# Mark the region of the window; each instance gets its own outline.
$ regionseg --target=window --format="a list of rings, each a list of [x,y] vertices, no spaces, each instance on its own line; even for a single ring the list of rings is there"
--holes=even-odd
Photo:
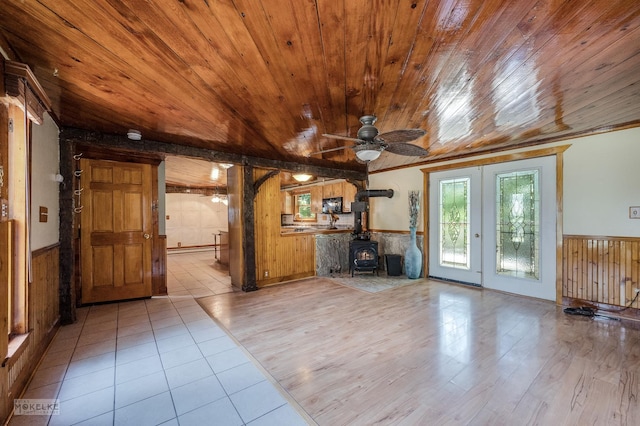
[[[311,211],[311,193],[302,193],[295,196],[295,213],[296,219],[303,219],[301,220],[310,219],[315,219],[315,215]]]
[[[7,193],[10,206],[8,218],[11,223],[9,230],[12,242],[11,247],[7,247],[12,264],[8,267],[10,276],[6,292],[6,311],[8,327],[6,331],[10,337],[28,332],[27,319],[27,307],[28,287],[30,268],[30,252],[28,232],[29,179],[28,179],[30,155],[30,123],[24,119],[25,113],[18,106],[10,105],[6,124],[9,129],[9,138],[8,149],[1,155],[6,157],[11,167],[8,174],[5,168],[3,180],[4,187],[2,199]]]

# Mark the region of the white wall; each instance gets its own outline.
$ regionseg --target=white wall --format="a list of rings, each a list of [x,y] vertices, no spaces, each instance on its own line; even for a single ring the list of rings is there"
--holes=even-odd
[[[396,230],[409,231],[409,204],[408,197],[409,191],[421,191],[421,199],[424,200],[423,187],[423,173],[419,170],[425,166],[420,166],[396,170],[394,171],[369,175],[369,189],[394,189],[394,194],[392,198],[380,197],[370,198],[370,209],[369,228],[376,230]],[[418,224],[418,232],[424,229],[423,219],[424,206],[421,202]]]
[[[564,154],[564,175],[563,230],[565,234],[604,236],[623,236],[636,237],[640,236],[640,219],[629,219],[629,206],[640,206],[640,127],[559,142],[553,145],[572,145]],[[392,199],[380,198],[371,198],[370,228],[378,230],[395,230],[408,231],[408,190],[423,190],[423,173],[419,170],[425,166],[418,166],[409,168],[369,175],[369,189],[393,189],[397,192]],[[423,223],[419,223],[419,230],[423,230]],[[528,149],[541,149],[540,145]]]
[[[629,219],[629,206],[640,206],[640,128],[626,130],[587,137],[574,140],[571,148],[565,152],[564,183],[564,234],[629,237],[640,237],[640,219]]]
[[[32,250],[42,248],[59,242],[59,187],[60,183],[55,181],[55,177],[59,172],[59,129],[49,115],[46,114],[42,125],[33,124],[32,129],[31,161],[31,202],[30,217],[31,227],[30,234]],[[48,210],[48,221],[44,223],[39,222],[39,206],[45,206]],[[71,184],[71,182],[66,182],[62,184]]]
[[[210,196],[204,196],[197,194],[186,194],[170,193],[166,196],[166,214],[169,218],[166,222],[167,248],[177,248],[180,241],[182,247],[208,245],[214,244],[214,234],[219,232],[228,230],[228,208],[222,203],[213,203]]]

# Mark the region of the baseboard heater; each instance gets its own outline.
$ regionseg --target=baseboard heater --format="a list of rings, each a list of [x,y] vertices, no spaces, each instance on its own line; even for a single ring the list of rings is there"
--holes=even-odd
[[[434,279],[442,281],[465,285],[473,287],[481,288],[482,286],[483,285],[472,283],[466,282],[464,281],[446,278],[429,275],[428,278],[430,279]]]

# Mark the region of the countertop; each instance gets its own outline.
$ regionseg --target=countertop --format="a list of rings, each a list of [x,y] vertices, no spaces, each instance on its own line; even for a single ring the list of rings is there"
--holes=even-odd
[[[320,234],[343,233],[349,233],[353,232],[353,228],[344,226],[335,228],[336,229],[330,229],[328,225],[315,225],[311,226],[309,225],[305,226],[293,225],[282,225],[281,228],[281,235],[284,236],[305,235],[312,234]]]

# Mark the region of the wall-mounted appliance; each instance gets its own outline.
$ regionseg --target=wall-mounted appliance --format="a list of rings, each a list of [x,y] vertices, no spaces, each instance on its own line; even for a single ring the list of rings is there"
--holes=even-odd
[[[343,197],[336,197],[332,198],[327,198],[323,199],[322,208],[322,213],[327,214],[332,213],[330,212],[337,213],[342,213],[343,211],[342,205],[343,201]]]

